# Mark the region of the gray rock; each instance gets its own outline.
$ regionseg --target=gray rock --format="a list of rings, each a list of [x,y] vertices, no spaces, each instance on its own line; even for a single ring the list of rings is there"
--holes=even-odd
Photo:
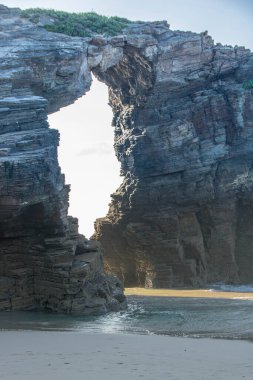
[[[118,275],[127,286],[168,287],[198,287],[217,282],[228,283],[253,283],[253,238],[252,177],[253,153],[252,145],[253,135],[253,91],[243,89],[243,82],[253,78],[253,54],[245,48],[215,45],[207,33],[197,34],[189,32],[172,31],[164,24],[162,33],[155,33],[156,26],[150,23],[146,26],[134,26],[125,31],[126,41],[130,40],[131,48],[126,44],[123,50],[124,60],[109,70],[96,69],[96,75],[110,87],[110,103],[114,111],[115,149],[124,178],[123,184],[113,196],[108,215],[96,221],[96,238],[103,244],[107,271]],[[149,46],[151,39],[156,39],[156,44]]]
[[[253,55],[249,50],[237,47],[215,45],[207,33],[198,34],[171,30],[165,22],[134,24],[124,30],[122,36],[107,38],[100,36],[88,39],[50,33],[3,7],[4,17],[0,19],[0,212],[1,253],[0,258],[0,309],[47,308],[54,311],[84,313],[119,309],[126,305],[119,281],[104,274],[101,255],[102,249],[79,235],[77,220],[67,216],[69,187],[65,183],[57,159],[58,132],[48,129],[47,114],[71,103],[90,89],[91,71],[109,87],[110,103],[114,113],[115,149],[125,181],[113,195],[108,215],[96,221],[96,237],[103,245],[107,271],[115,274],[128,285],[156,287],[201,286],[214,282],[233,283],[253,282],[252,228],[253,220],[252,196],[253,192],[252,156],[253,124],[252,90],[245,90],[242,83],[253,78]]]
[[[59,143],[59,135],[57,131],[48,128],[47,114],[73,102],[77,97],[83,95],[91,83],[91,75],[88,63],[86,40],[48,33],[44,30],[21,18],[6,7],[0,7],[0,13],[6,16],[0,19],[0,49],[1,53],[0,70],[0,216],[0,310],[37,309],[44,309],[56,312],[88,314],[122,309],[127,305],[120,281],[111,276],[106,275],[103,270],[102,250],[96,242],[87,240],[78,233],[78,220],[68,216],[68,200],[69,186],[65,184],[57,159],[57,147]]]

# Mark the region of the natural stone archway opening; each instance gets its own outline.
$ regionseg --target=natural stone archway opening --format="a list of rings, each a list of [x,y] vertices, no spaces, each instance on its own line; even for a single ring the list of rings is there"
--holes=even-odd
[[[68,215],[69,188],[65,183],[57,158],[58,132],[48,128],[47,115],[73,103],[90,89],[92,72],[109,87],[109,101],[114,113],[115,150],[125,180],[113,196],[108,215],[96,221],[96,239],[102,243],[108,269],[123,279],[126,285],[159,287],[202,286],[214,282],[250,282],[252,271],[245,271],[245,267],[253,269],[253,257],[251,249],[253,216],[248,205],[252,203],[253,185],[253,125],[252,88],[248,88],[253,76],[253,54],[244,48],[216,45],[207,33],[198,34],[171,30],[166,22],[131,24],[122,35],[110,38],[96,36],[86,39],[50,33],[19,17],[17,9],[13,19],[12,12],[4,10],[5,18],[0,18],[0,25],[6,38],[0,42],[4,58],[0,63],[3,70],[3,84],[0,88],[1,124],[1,144],[0,169],[1,189],[0,210],[4,218],[0,219],[1,247],[1,280],[5,286],[1,308],[45,307],[66,312],[85,312],[90,309],[111,310],[125,305],[121,287],[116,280],[104,275],[100,250],[78,233],[77,220]],[[20,37],[24,44],[20,49]]]
[[[113,148],[114,140],[114,132],[111,125],[113,116],[111,108],[108,104],[108,87],[93,76],[93,79],[90,91],[71,105],[63,108],[59,111],[50,115],[48,119],[50,127],[58,130],[60,134],[60,143],[58,149],[58,158],[61,169],[65,176],[66,183],[71,186],[69,206],[69,214],[78,218],[79,232],[89,238],[94,232],[94,223],[97,218],[100,218],[107,214],[110,201],[110,195],[118,188],[122,181],[122,179],[119,174],[120,170],[120,165],[117,159]]]

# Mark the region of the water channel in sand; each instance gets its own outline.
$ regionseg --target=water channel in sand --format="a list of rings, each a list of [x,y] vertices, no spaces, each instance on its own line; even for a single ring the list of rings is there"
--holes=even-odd
[[[121,312],[95,316],[78,316],[36,312],[0,312],[0,330],[44,330],[88,332],[123,333],[129,334],[158,334],[176,336],[224,338],[253,340],[253,286],[241,287],[215,286],[210,289],[198,290],[140,289],[136,288],[126,289],[126,293],[128,300],[128,309]]]

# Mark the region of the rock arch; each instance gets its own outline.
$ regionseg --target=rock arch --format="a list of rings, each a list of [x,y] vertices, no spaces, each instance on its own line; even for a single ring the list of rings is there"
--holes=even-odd
[[[252,90],[244,88],[243,83],[253,77],[253,54],[244,48],[216,45],[206,33],[198,34],[187,32],[171,31],[165,22],[132,24],[121,36],[106,38],[99,36],[86,39],[50,33],[21,18],[18,10],[2,9],[0,40],[1,47],[0,134],[0,171],[1,253],[0,258],[1,308],[47,307],[53,310],[72,312],[120,307],[123,299],[119,282],[106,277],[102,272],[101,256],[97,248],[78,234],[77,221],[67,216],[69,188],[65,185],[57,160],[58,132],[47,128],[47,114],[69,104],[90,89],[92,71],[101,80],[109,86],[110,102],[114,112],[115,150],[125,178],[122,185],[114,194],[108,215],[96,222],[96,236],[103,246],[108,269],[124,280],[126,285],[135,285],[160,287],[179,286],[202,286],[211,282],[252,282],[253,271],[252,238],[252,153],[253,125]],[[33,223],[24,224],[22,215],[32,215]]]

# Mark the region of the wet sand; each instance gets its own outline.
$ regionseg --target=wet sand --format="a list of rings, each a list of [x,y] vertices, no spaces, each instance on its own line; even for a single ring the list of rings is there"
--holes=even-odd
[[[1,331],[0,336],[0,379],[9,380],[79,380],[83,379],[92,380],[138,380],[142,379],[149,380],[214,380],[237,380],[241,379],[252,380],[253,366],[253,343],[242,341],[178,338],[164,336],[126,335],[93,333],[95,334],[68,332],[11,331]]]
[[[253,300],[253,292],[233,292],[217,291],[213,291],[206,289],[190,289],[192,290],[184,289],[157,289],[135,288],[125,288],[125,295],[129,296],[130,295],[148,296],[161,297],[166,297],[189,298],[209,298],[218,299],[238,299]]]

